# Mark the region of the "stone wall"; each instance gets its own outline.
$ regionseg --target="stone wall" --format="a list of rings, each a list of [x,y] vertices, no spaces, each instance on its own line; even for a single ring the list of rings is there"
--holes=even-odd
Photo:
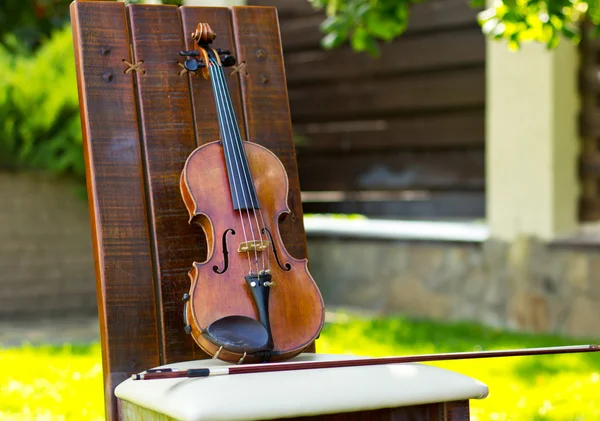
[[[354,239],[312,238],[309,242],[310,270],[317,281],[327,304],[331,306],[350,306],[384,314],[404,313],[412,316],[445,320],[464,320],[477,321],[492,326],[531,332],[552,332],[575,336],[596,336],[600,334],[600,250],[553,247],[532,239],[522,239],[512,244],[489,240],[481,244],[406,242]]]
[[[96,314],[95,282],[87,202],[80,187],[72,182],[43,175],[0,172],[0,319],[29,317],[40,318],[57,315]]]
[[[494,326],[534,332],[557,332],[575,336],[600,334],[600,249],[552,247],[532,239],[523,239],[511,245],[497,241],[444,242],[361,239],[308,235],[310,269],[322,292],[328,307],[352,307],[384,314],[404,314],[441,320],[472,320]],[[68,181],[33,175],[0,173],[0,320],[12,320],[16,317],[76,316],[96,313],[95,280],[87,203],[77,185]]]

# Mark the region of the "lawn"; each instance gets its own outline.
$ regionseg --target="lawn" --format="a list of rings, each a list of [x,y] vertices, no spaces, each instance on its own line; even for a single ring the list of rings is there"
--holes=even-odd
[[[454,370],[481,380],[489,386],[490,394],[486,399],[472,402],[472,421],[509,421],[575,421],[600,420],[600,354],[565,355],[453,361],[430,364]],[[78,346],[53,346],[0,349],[0,420],[103,420],[101,358],[99,344]],[[331,322],[327,323],[317,344],[319,352],[377,356],[564,345],[595,342],[590,340],[576,340],[553,336],[509,333],[472,324],[447,324],[409,320],[401,317],[374,319],[336,313]]]

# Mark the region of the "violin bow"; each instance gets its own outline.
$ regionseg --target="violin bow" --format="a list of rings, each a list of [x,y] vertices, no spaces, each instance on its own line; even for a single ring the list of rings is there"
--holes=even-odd
[[[419,362],[484,358],[539,355],[594,352],[600,351],[600,345],[590,344],[592,345],[583,345],[519,349],[515,350],[496,350],[473,352],[463,352],[428,354],[405,356],[356,359],[348,360],[289,362],[227,366],[181,370],[169,368],[152,369],[142,373],[132,375],[132,380],[147,380],[177,378],[207,377],[212,376],[300,370],[377,365]]]

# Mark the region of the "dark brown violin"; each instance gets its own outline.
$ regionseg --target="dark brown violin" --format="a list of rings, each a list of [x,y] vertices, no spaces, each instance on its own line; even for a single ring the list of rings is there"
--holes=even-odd
[[[215,358],[237,363],[246,362],[282,361],[298,355],[318,337],[324,322],[324,307],[321,295],[307,268],[307,259],[295,259],[287,251],[280,237],[278,223],[290,210],[287,205],[288,179],[283,165],[271,151],[257,144],[242,141],[222,66],[235,61],[228,53],[222,57],[223,52],[209,47],[215,36],[207,24],[200,24],[193,36],[197,50],[180,53],[191,57],[198,56],[202,59],[189,58],[184,65],[189,70],[201,69],[205,78],[210,79],[217,108],[221,139],[197,148],[187,159],[180,180],[181,193],[190,217],[190,223],[198,223],[206,235],[208,256],[205,262],[194,262],[190,273],[191,284],[184,311],[186,329],[202,349]]]

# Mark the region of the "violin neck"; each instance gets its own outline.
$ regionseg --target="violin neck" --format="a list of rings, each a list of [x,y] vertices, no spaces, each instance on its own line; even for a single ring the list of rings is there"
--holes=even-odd
[[[224,153],[233,205],[235,210],[259,209],[259,205],[255,187],[253,182],[235,113],[224,72],[221,65],[208,66],[217,110],[220,132]]]

